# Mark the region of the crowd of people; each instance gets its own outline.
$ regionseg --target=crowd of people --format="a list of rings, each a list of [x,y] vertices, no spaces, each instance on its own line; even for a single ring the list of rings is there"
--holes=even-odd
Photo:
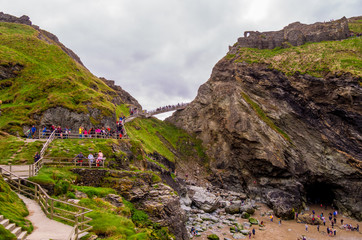
[[[87,129],[81,125],[75,132],[68,127],[63,128],[60,126],[56,126],[52,125],[48,127],[44,126],[41,132],[41,137],[43,138],[50,135],[54,130],[56,138],[61,138],[63,139],[70,138],[75,136],[79,138],[109,138],[114,137],[121,138],[125,135],[124,122],[125,117],[122,115],[116,123],[116,128],[112,130],[109,126],[107,127],[96,128],[92,127]],[[34,136],[36,129],[34,125],[30,130],[29,134],[29,138]]]
[[[173,110],[176,110],[178,108],[185,107],[189,104],[187,103],[179,103],[175,105],[169,105],[157,108],[157,109],[147,112],[151,114],[153,114],[151,113],[166,111],[171,110],[169,111]]]
[[[315,221],[315,218],[320,218],[320,220],[322,220],[324,226],[326,226],[326,222],[327,224],[326,232],[328,236],[333,237],[337,235],[337,228],[336,230],[338,212],[339,211],[335,210],[332,212],[330,212],[327,219],[323,213],[322,211],[320,215],[316,215],[316,214],[315,210],[312,210],[312,214],[311,214],[313,225]],[[358,231],[359,233],[359,224],[356,225],[356,227],[353,227],[352,224],[344,224],[344,220],[340,218],[341,227],[346,230],[351,231]],[[308,224],[305,224],[305,229],[308,233]],[[320,229],[320,225],[317,225],[317,230],[319,233]],[[296,219],[298,219],[298,213],[296,213]]]

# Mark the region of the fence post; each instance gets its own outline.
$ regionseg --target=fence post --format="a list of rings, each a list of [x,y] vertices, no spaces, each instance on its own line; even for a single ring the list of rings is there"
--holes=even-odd
[[[35,193],[34,200],[39,203],[38,198],[38,187],[39,186],[35,185]]]
[[[75,215],[75,226],[74,224],[75,228],[75,231],[76,239],[78,239],[78,215]]]
[[[51,200],[51,219],[53,219],[54,209],[54,202],[52,198]]]
[[[18,177],[18,190],[20,194],[21,192],[21,181],[20,183],[21,179],[22,178]]]

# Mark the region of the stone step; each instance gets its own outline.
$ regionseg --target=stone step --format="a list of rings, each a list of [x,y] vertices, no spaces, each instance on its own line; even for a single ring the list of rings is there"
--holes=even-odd
[[[17,236],[21,233],[22,230],[21,227],[16,227],[10,232],[13,234]]]
[[[0,224],[4,226],[5,227],[9,224],[9,220],[7,219],[2,219],[4,220],[0,221]]]
[[[22,231],[17,237],[17,240],[25,240],[27,236],[27,232],[26,231]]]
[[[7,230],[11,232],[16,226],[15,223],[11,223],[9,224],[4,228]]]

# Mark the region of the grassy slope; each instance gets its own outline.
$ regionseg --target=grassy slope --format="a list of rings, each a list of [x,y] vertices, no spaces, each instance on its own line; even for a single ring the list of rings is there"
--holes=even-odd
[[[236,62],[261,63],[267,64],[272,68],[283,72],[289,75],[298,72],[302,74],[309,74],[318,77],[322,77],[329,73],[334,73],[338,74],[345,72],[350,73],[357,76],[362,77],[362,37],[354,37],[339,41],[329,41],[314,43],[309,43],[299,46],[282,49],[282,48],[269,49],[239,48],[237,55],[229,54],[225,58],[232,59]],[[362,32],[362,20],[357,20],[350,23],[350,29],[356,32]]]
[[[180,154],[203,158],[206,158],[206,156],[199,140],[195,139],[183,130],[176,127],[170,123],[161,121],[155,118],[143,119],[138,118],[130,122],[126,125],[127,131],[131,138],[140,141],[142,146],[146,153],[150,153],[157,152],[171,161],[174,162],[176,158],[175,152]],[[191,149],[188,147],[191,145]]]
[[[5,182],[1,176],[0,177],[0,214],[11,221],[11,222],[15,223],[24,230],[28,231],[30,233],[33,229],[33,227],[30,221],[25,219],[25,218],[29,213],[25,205],[13,191],[11,191],[9,185]]]
[[[21,125],[34,123],[33,114],[39,114],[43,111],[51,107],[62,106],[77,112],[87,112],[87,104],[91,107],[100,109],[103,115],[109,115],[116,111],[115,107],[111,102],[114,91],[92,74],[85,68],[76,62],[63,52],[59,46],[49,39],[45,41],[38,38],[39,32],[29,26],[12,23],[6,23],[0,22],[0,65],[6,66],[17,64],[21,64],[24,68],[17,77],[0,81],[0,98],[3,102],[2,109],[3,113],[0,119],[0,129],[4,129],[10,131],[19,130]],[[125,111],[121,107],[118,112]]]

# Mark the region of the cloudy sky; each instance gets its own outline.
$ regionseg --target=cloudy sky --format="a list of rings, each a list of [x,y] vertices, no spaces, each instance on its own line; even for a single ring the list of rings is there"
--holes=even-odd
[[[228,52],[228,46],[234,44],[244,31],[251,30],[265,31],[278,30],[292,22],[312,23],[319,21],[362,15],[362,0],[229,0],[91,0],[0,0],[0,11],[17,16],[28,15],[34,24],[56,35],[62,43],[75,52],[94,75],[111,79],[134,96],[144,108],[150,110],[159,106],[191,101],[195,98],[199,86],[208,80],[213,66]]]

